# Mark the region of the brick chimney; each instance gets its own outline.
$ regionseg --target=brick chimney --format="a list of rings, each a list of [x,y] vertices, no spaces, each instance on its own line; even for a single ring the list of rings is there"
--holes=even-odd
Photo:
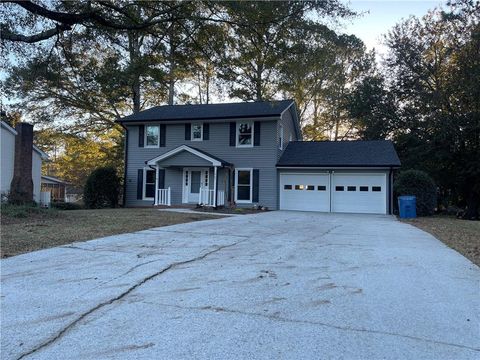
[[[9,200],[14,203],[21,204],[31,203],[33,199],[32,160],[33,142],[33,125],[21,122],[16,125],[17,136],[15,138],[15,150],[14,171],[10,189],[10,193]]]

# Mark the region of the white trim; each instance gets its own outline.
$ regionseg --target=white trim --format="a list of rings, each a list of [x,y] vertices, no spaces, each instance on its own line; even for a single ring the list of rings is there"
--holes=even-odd
[[[236,124],[236,147],[239,148],[249,148],[254,146],[254,121],[237,121]],[[246,145],[239,144],[239,125],[242,124],[250,124],[251,132],[251,143],[249,144],[244,144]]]
[[[3,121],[1,121],[1,127],[8,131],[15,136],[19,135],[18,134],[18,133],[15,129],[5,122]],[[33,150],[37,152],[43,160],[47,160],[49,156],[35,145],[32,145]]]
[[[294,102],[292,99],[291,102],[289,106],[288,106],[281,112],[280,117],[282,117],[285,112],[291,108],[294,103]]]
[[[191,141],[203,141],[203,122],[196,122],[191,124],[191,132],[190,137]],[[201,137],[199,139],[195,139],[193,135],[194,133],[194,129],[193,131],[194,126],[200,126],[201,130]]]
[[[236,168],[235,171],[235,179],[234,177],[235,183],[235,202],[241,204],[245,204],[252,203],[253,201],[253,168]],[[238,200],[238,172],[240,171],[249,171],[250,173],[250,200]]]
[[[16,130],[8,124],[6,122],[2,121],[1,122],[1,126],[5,128],[8,131],[14,135],[17,135],[18,134]]]
[[[156,165],[156,163],[160,161],[170,157],[182,151],[186,151],[191,153],[212,163],[212,166],[222,166],[221,162],[202,153],[192,148],[187,145],[182,145],[161,155],[157,157],[147,161],[147,165]]]
[[[203,188],[209,188],[210,184],[210,175],[208,167],[183,167],[182,186],[182,203],[194,203],[189,201],[189,196],[191,192],[191,171],[200,171],[201,175],[200,176],[200,190]],[[187,181],[186,175],[187,170],[189,172],[188,179],[188,185],[185,185],[186,179]]]
[[[319,170],[317,169],[324,170],[377,170],[386,170],[395,169],[399,168],[399,166],[377,167],[337,167],[333,166],[325,167],[319,167],[297,166],[299,167],[291,166],[275,166],[280,170],[285,170],[289,169],[290,170]]]
[[[149,201],[155,200],[155,194],[154,197],[148,197],[144,196],[146,195],[146,172],[149,171],[154,171],[156,170],[149,167],[144,167],[143,170],[143,175],[142,194],[142,200]],[[154,188],[156,185],[156,181],[154,184]],[[155,191],[157,190],[155,189],[154,189]]]
[[[160,146],[160,125],[145,125],[144,138],[144,148],[159,148]],[[148,127],[157,127],[158,129],[158,140],[157,145],[148,145],[147,143],[147,139]]]
[[[279,149],[282,150],[283,150],[284,140],[284,129],[282,124],[279,124],[279,136],[280,134]]]

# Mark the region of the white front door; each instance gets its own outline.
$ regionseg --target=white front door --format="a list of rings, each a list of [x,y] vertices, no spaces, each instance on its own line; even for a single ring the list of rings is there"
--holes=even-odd
[[[200,189],[204,187],[208,188],[209,174],[209,170],[204,168],[185,168],[183,176],[184,181],[183,192],[183,203],[198,203],[199,199]]]

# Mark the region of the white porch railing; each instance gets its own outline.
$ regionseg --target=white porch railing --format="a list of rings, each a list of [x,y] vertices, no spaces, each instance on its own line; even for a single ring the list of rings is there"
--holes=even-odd
[[[171,191],[170,187],[166,189],[158,189],[157,192],[157,196],[155,200],[155,205],[162,205],[171,206]]]
[[[203,188],[200,189],[199,198],[199,204],[207,206],[215,206],[214,191],[213,189]],[[225,202],[225,192],[220,190],[217,193],[217,206],[224,206]]]

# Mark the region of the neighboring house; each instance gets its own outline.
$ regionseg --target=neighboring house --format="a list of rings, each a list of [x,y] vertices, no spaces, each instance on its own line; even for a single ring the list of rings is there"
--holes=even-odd
[[[41,192],[49,192],[51,201],[58,202],[69,202],[68,200],[67,187],[68,183],[64,181],[54,177],[42,175],[41,178]]]
[[[20,142],[25,146],[16,148],[16,137],[19,136],[17,131],[5,122],[1,120],[1,162],[0,167],[1,171],[0,190],[2,196],[10,193],[12,180],[14,176],[15,162],[15,157],[22,158],[22,150],[31,154],[31,169],[25,169],[21,166],[17,167],[19,172],[18,176],[24,176],[31,177],[33,184],[33,201],[40,202],[41,180],[41,173],[42,161],[48,159],[47,155],[33,144],[32,138],[27,135],[24,142]],[[18,126],[32,127],[33,126],[25,123],[20,123]]]
[[[158,106],[117,120],[126,129],[125,172],[125,206],[199,204],[218,207],[232,202],[241,207],[250,207],[256,204],[275,209],[318,211],[387,213],[391,211],[392,170],[400,165],[397,155],[390,141],[318,142],[303,142],[295,103],[289,99],[284,101],[219,104]]]

